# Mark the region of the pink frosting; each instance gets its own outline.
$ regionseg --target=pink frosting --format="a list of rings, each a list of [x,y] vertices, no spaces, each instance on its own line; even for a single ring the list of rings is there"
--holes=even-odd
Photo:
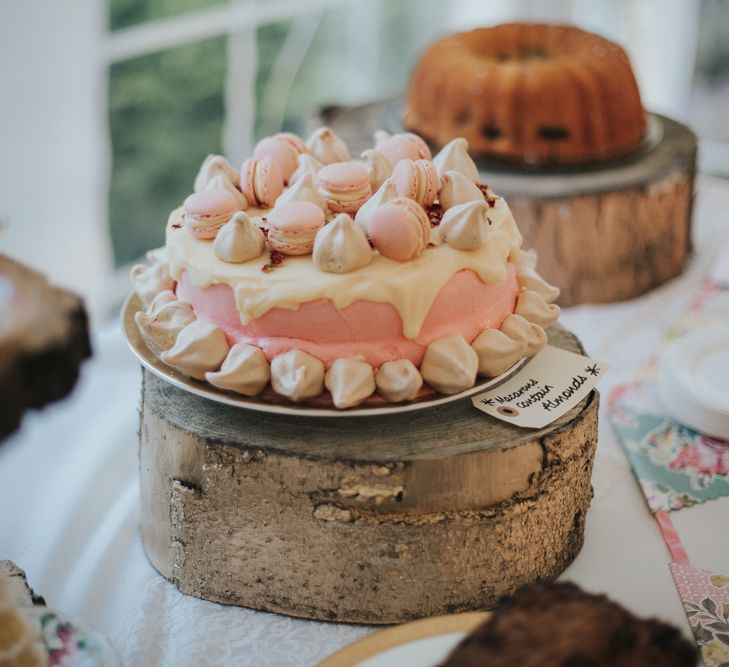
[[[292,349],[300,349],[322,360],[327,367],[338,358],[362,355],[375,369],[386,361],[405,358],[420,366],[427,344],[439,338],[458,332],[470,343],[484,328],[499,327],[506,316],[513,312],[518,291],[515,266],[507,263],[507,278],[503,283],[485,285],[471,269],[457,272],[442,289],[434,301],[417,338],[412,341],[403,335],[400,317],[396,309],[390,304],[360,300],[339,311],[331,301],[322,299],[302,304],[297,311],[275,307],[246,325],[241,323],[232,290],[227,284],[213,285],[203,289],[195,287],[184,272],[177,286],[177,297],[191,304],[198,318],[215,324],[223,329],[231,345],[241,341],[260,347],[269,360]]]

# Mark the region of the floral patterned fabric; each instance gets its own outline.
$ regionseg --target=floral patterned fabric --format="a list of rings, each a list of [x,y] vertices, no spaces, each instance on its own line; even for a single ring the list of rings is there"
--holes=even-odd
[[[693,567],[687,563],[671,563],[671,571],[702,657],[705,667],[729,667],[729,576],[714,573]]]
[[[729,495],[729,444],[701,434],[660,415],[642,412],[632,408],[623,407],[611,413],[611,420],[652,512],[676,510],[723,496]]]

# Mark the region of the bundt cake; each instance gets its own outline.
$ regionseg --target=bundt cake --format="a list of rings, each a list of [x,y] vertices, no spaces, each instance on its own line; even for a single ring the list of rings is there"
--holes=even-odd
[[[646,119],[635,78],[625,51],[618,45],[595,34],[570,26],[512,23],[447,36],[429,47],[416,65],[408,94],[403,121],[406,127],[420,134],[437,145],[443,145],[458,135],[467,138],[471,153],[537,165],[577,163],[598,160],[630,152],[641,143],[646,127]]]

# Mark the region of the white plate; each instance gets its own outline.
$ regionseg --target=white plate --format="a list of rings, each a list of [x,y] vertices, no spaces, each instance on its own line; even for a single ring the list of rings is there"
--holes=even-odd
[[[405,403],[387,403],[375,398],[356,407],[344,410],[334,408],[330,402],[311,402],[300,404],[292,403],[272,392],[254,397],[248,397],[219,389],[207,383],[193,379],[173,369],[162,362],[148,349],[141,336],[134,319],[135,313],[142,309],[142,303],[134,292],[127,299],[122,309],[121,317],[123,334],[131,350],[143,366],[151,372],[172,385],[196,395],[221,403],[250,410],[307,417],[343,417],[376,416],[421,410],[441,405],[469,397],[475,394],[503,383],[529,360],[523,358],[510,369],[496,378],[482,379],[474,386],[464,391],[453,395],[429,394]]]
[[[668,413],[679,421],[702,433],[729,440],[729,326],[714,326],[690,333],[673,344],[666,352],[662,362],[659,380],[659,395]]]
[[[456,645],[470,632],[489,617],[489,612],[471,612],[423,619],[376,632],[346,647],[322,662],[318,667],[434,667],[442,662]]]

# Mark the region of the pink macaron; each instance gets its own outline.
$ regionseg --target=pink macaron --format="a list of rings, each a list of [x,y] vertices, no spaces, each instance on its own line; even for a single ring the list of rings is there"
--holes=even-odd
[[[429,206],[434,202],[438,193],[439,180],[436,168],[430,160],[421,159],[414,161],[407,158],[397,163],[391,175],[395,182],[397,190],[400,195],[414,200],[423,206]]]
[[[218,232],[222,227],[233,215],[238,209],[236,201],[232,194],[224,190],[204,190],[188,195],[183,204],[186,228],[199,239],[210,239],[215,238]]]
[[[325,222],[325,215],[321,208],[315,204],[305,201],[294,201],[281,204],[269,212],[268,221],[269,230],[268,237],[268,244],[274,249],[286,255],[301,255],[310,254],[313,250],[314,240],[318,231],[322,228]]]
[[[240,175],[241,190],[251,206],[262,207],[273,207],[276,200],[283,190],[284,182],[280,167],[272,158],[267,157],[262,159],[248,158],[243,164]]]
[[[287,143],[293,147],[299,155],[309,152],[302,138],[295,134],[288,132],[281,132],[274,135],[274,138]]]
[[[431,152],[427,144],[416,134],[407,132],[393,135],[389,137],[377,145],[376,149],[382,153],[390,162],[394,167],[400,160],[409,159],[414,161],[420,159],[431,160],[432,156]]]
[[[339,162],[324,166],[317,174],[320,194],[326,199],[328,208],[334,212],[340,212],[355,214],[364,203],[371,197],[372,193],[368,171],[364,166],[353,162]]]
[[[410,260],[421,254],[427,246],[430,238],[430,222],[422,206],[410,198],[400,197],[382,205],[373,212],[370,219],[370,238],[377,251],[383,256],[393,260],[402,262]]]
[[[253,158],[260,160],[269,158],[278,166],[284,181],[284,183],[288,183],[289,179],[296,169],[299,152],[296,149],[293,144],[281,138],[278,136],[267,137],[258,142],[255,147],[253,153]]]

